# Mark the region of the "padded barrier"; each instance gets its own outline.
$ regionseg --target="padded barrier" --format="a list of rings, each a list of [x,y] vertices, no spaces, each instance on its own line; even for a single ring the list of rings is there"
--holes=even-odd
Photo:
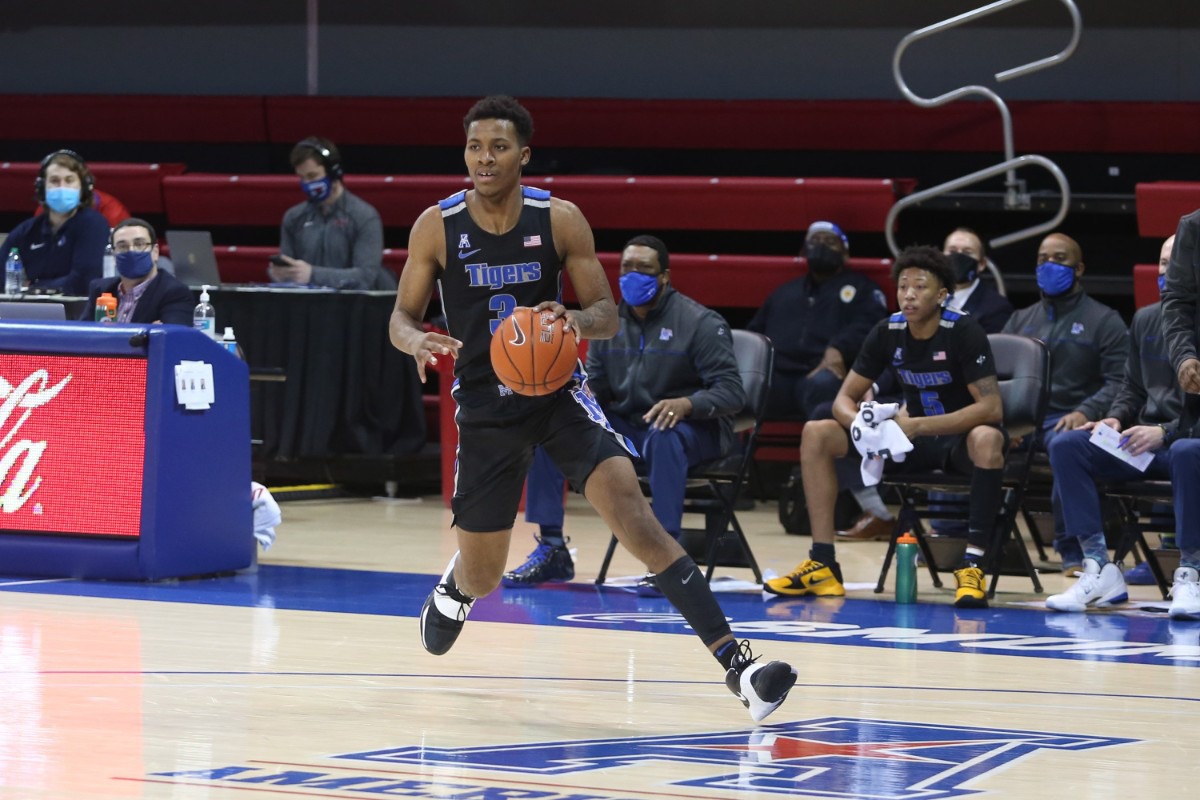
[[[812,220],[832,219],[848,231],[882,231],[888,212],[898,196],[911,191],[916,181],[905,179],[821,178],[758,178],[579,176],[529,177],[527,184],[544,188],[581,206],[593,229],[804,231]],[[172,226],[278,226],[285,210],[304,199],[293,176],[189,174],[165,177],[163,187],[167,216]],[[386,227],[410,227],[419,214],[439,199],[471,186],[468,177],[443,175],[370,176],[349,175],[345,186],[378,209]]]

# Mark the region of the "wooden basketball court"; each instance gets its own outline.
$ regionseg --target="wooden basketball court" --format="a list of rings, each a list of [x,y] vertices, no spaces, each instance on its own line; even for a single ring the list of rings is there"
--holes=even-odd
[[[454,549],[450,519],[437,497],[416,502],[353,500],[287,503],[278,540],[255,574],[155,584],[0,579],[0,797],[28,800],[407,797],[465,800],[629,800],[633,798],[1034,798],[1167,797],[1195,785],[1200,754],[1194,733],[1200,713],[1200,623],[1171,623],[1155,587],[1132,587],[1134,607],[1118,613],[1051,615],[1039,608],[1026,578],[1006,577],[990,610],[955,611],[951,589],[935,590],[923,573],[919,605],[902,607],[871,591],[885,549],[882,543],[840,545],[839,556],[851,588],[846,598],[765,602],[754,590],[717,594],[737,633],[753,640],[756,653],[793,662],[801,679],[783,707],[758,727],[723,684],[723,672],[664,600],[592,585],[609,534],[581,500],[572,497],[567,525],[577,556],[577,582],[533,590],[503,590],[477,603],[461,639],[445,657],[429,656],[420,647],[415,617]],[[768,504],[740,514],[764,568],[783,573],[804,557],[811,540],[782,533]],[[531,548],[530,527],[520,522],[509,563],[517,566]],[[635,576],[638,565],[620,550],[611,575]],[[749,570],[720,568],[718,578],[746,580]],[[1047,590],[1059,591],[1064,578],[1046,575]]]

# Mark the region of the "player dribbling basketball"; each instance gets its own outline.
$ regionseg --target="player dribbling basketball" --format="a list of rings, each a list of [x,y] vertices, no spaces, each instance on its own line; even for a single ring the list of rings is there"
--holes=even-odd
[[[490,338],[497,325],[519,305],[554,311],[581,338],[611,338],[617,330],[616,307],[586,220],[573,204],[520,184],[522,168],[529,162],[533,124],[529,113],[511,97],[493,96],[477,102],[465,116],[465,162],[474,186],[427,209],[415,222],[389,328],[391,343],[414,358],[422,380],[426,365],[446,356],[456,358],[453,396],[458,406],[459,444],[453,510],[459,550],[421,609],[420,625],[423,646],[431,653],[442,655],[455,643],[475,599],[497,589],[504,570],[521,490],[535,444],[543,447],[574,486],[579,487],[625,547],[658,576],[658,586],[726,670],[726,684],[758,721],[780,706],[796,679],[795,669],[783,662],[758,663],[746,642],[735,641],[724,615],[695,564],[657,522],[639,488],[626,443],[611,429],[583,380],[572,380],[559,392],[542,397],[516,396],[496,378],[489,359]],[[450,335],[424,331],[420,326],[437,283]],[[570,277],[582,308],[568,311],[561,303],[562,271]]]

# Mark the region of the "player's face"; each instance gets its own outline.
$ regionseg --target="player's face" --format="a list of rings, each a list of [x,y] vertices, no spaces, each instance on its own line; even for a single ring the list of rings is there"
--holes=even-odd
[[[508,120],[484,119],[471,122],[467,132],[467,142],[464,156],[467,169],[477,192],[484,195],[498,195],[511,190],[519,184],[522,167],[529,161],[530,148],[520,146],[514,124]]]
[[[1160,251],[1159,271],[1159,275],[1165,275],[1168,269],[1171,255],[1175,239],[1175,235],[1173,235],[1164,242]]]
[[[938,314],[942,303],[949,293],[941,284],[936,276],[926,270],[914,267],[903,269],[897,280],[897,297],[899,308],[909,323],[925,321]]]

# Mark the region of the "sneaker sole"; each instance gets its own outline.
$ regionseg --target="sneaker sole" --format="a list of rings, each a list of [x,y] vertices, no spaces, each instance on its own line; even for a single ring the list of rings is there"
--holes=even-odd
[[[573,580],[574,576],[567,578],[553,578],[535,582],[531,581],[522,581],[518,579],[511,579],[507,577],[502,577],[502,585],[507,588],[535,588],[547,584],[552,584],[567,583]]]
[[[790,668],[788,675],[784,676],[779,687],[782,693],[778,700],[771,702],[763,701],[753,694],[753,688],[750,682],[750,676],[761,669],[765,669],[779,662],[771,662],[765,665],[755,665],[740,676],[739,683],[739,690],[743,681],[750,686],[751,697],[740,691],[735,692],[735,696],[739,699],[748,710],[754,722],[760,722],[781,706],[796,683],[798,674],[795,668]]]
[[[845,591],[844,586],[830,586],[827,588],[820,588],[816,589],[812,588],[796,589],[771,587],[767,584],[763,584],[763,591],[777,596],[784,597],[823,596],[845,596]]]
[[[975,609],[988,608],[988,601],[986,597],[978,598],[968,596],[955,599],[953,605],[957,608],[973,608]]]

